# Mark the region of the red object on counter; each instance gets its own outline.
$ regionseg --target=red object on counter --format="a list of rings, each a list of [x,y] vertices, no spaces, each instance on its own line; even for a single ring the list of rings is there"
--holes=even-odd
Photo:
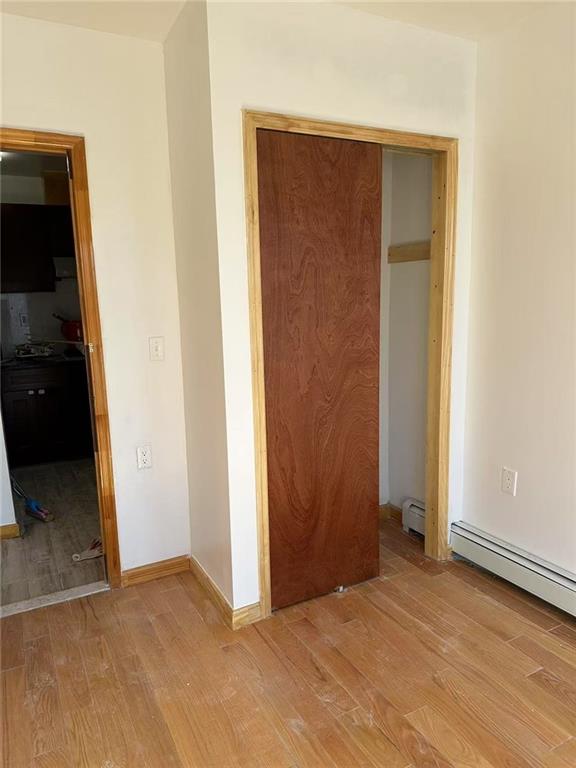
[[[82,329],[82,325],[80,320],[68,320],[58,315],[54,314],[53,316],[61,321],[61,333],[65,339],[71,342],[80,342],[83,340]]]

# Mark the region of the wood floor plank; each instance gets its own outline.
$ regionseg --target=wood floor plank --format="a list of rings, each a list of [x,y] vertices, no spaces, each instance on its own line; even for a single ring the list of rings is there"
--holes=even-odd
[[[51,629],[50,636],[60,701],[63,711],[69,711],[79,707],[87,706],[92,704],[92,698],[82,658],[79,641],[75,639],[66,631],[55,632]]]
[[[317,697],[326,704],[336,717],[343,713],[351,711],[358,706],[349,694],[318,662],[315,658],[293,633],[287,632],[280,619],[275,618],[261,623],[258,629],[290,662],[293,666],[295,674],[299,674],[311,688]]]
[[[60,750],[37,756],[30,765],[31,768],[74,768],[71,759],[69,751],[66,749],[60,749]]]
[[[576,653],[576,626],[569,626],[564,623],[550,630],[550,633],[559,638],[563,640],[568,644],[572,646]]]
[[[576,711],[576,688],[549,670],[542,668],[529,676],[529,679],[535,682],[544,690],[553,694],[561,702],[568,707]]]
[[[35,610],[25,612],[21,614],[22,618],[23,639],[24,643],[45,635],[49,634],[49,625],[47,612],[45,608],[40,608]]]
[[[544,632],[531,626],[526,629],[525,635],[568,664],[576,669],[576,649],[562,637],[557,635],[552,632]],[[514,644],[512,640],[509,644]]]
[[[360,706],[367,710],[380,728],[403,756],[421,766],[450,766],[449,761],[444,759],[410,724],[406,719],[391,703],[388,699],[365,678],[355,668],[338,650],[331,645],[307,619],[290,624],[290,630],[296,633],[313,651],[318,658],[325,663],[332,672],[359,702]]]
[[[539,605],[534,605],[534,601],[530,602],[526,601],[526,594],[512,585],[507,585],[503,582],[481,572],[477,569],[461,563],[454,563],[454,570],[449,571],[458,578],[470,584],[476,589],[488,595],[503,605],[512,610],[538,627],[548,630],[558,625],[559,621],[558,614],[553,613],[550,606],[546,607]]]
[[[96,712],[92,706],[71,710],[65,714],[65,728],[68,748],[73,768],[101,768],[107,758]]]
[[[515,752],[483,723],[478,718],[470,716],[470,712],[461,706],[458,697],[436,685],[429,690],[429,705],[442,715],[461,738],[470,743],[475,753],[483,757],[496,768],[534,768],[538,763],[532,759],[527,760]]]
[[[340,721],[349,737],[354,740],[370,761],[371,765],[377,768],[384,766],[388,768],[406,768],[413,763],[399,751],[373,720],[362,708],[358,708],[341,716]]]
[[[310,768],[573,768],[576,764],[576,624],[569,616],[464,563],[429,564],[418,539],[400,532],[397,523],[387,522],[382,532],[383,574],[374,580],[279,611],[272,618],[233,633],[191,572],[2,619],[0,626],[4,643],[2,651],[3,768]]]
[[[430,581],[430,590],[460,610],[475,621],[488,629],[501,639],[508,640],[518,636],[524,632],[529,623],[518,614],[509,610],[488,595],[473,589],[469,589],[458,579],[449,573],[445,573]]]
[[[114,702],[106,706],[101,706],[99,702],[93,709],[96,715],[104,749],[106,755],[104,765],[108,764],[117,768],[156,768],[150,761],[141,740],[137,737],[130,712],[122,694],[120,694]]]
[[[557,748],[554,751],[573,766],[576,765],[576,737],[566,742],[562,745]]]
[[[20,665],[1,671],[2,689],[2,751],[2,762],[3,768],[28,768],[33,756],[32,745],[29,735],[28,716],[26,709],[26,684],[24,666]]]
[[[259,728],[257,720],[258,710],[257,703],[243,685],[239,676],[229,663],[229,659],[215,642],[199,645],[196,638],[183,634],[182,629],[175,616],[161,615],[154,621],[158,636],[172,658],[178,659],[183,668],[199,665],[193,676],[182,678],[180,691],[175,700],[164,690],[159,697],[160,706],[167,714],[167,721],[183,759],[204,762],[212,760],[224,763],[242,765],[248,760],[244,750],[251,744],[255,760],[267,761],[275,753],[280,763],[283,746],[274,735]],[[179,723],[188,720],[189,737],[185,743],[178,739]],[[227,695],[218,695],[225,690]]]
[[[45,685],[56,685],[56,676],[53,651],[50,638],[47,634],[33,639],[27,643],[24,649],[25,666],[27,685],[28,689]]]
[[[141,661],[138,656],[134,655],[116,661],[115,665],[118,678],[122,686],[123,695],[129,709],[137,740],[146,756],[150,766],[154,768],[183,768],[183,764],[180,760],[170,731],[162,716],[151,685]]]
[[[574,687],[576,687],[576,667],[567,662],[551,650],[544,646],[546,635],[542,635],[537,639],[525,636],[521,636],[510,641],[509,644],[518,649],[535,660],[541,666],[545,667]]]
[[[500,706],[481,693],[476,686],[465,679],[461,674],[454,670],[446,670],[435,676],[435,680],[444,691],[448,691],[458,702],[460,706],[468,710],[471,716],[484,724],[486,728],[494,734],[504,743],[509,743],[511,748],[525,759],[529,764],[536,763],[539,758],[550,750],[549,745],[545,742],[524,723],[505,707]]]
[[[409,576],[404,575],[394,580],[394,584],[398,590],[409,595],[419,602],[423,604],[446,622],[452,626],[457,633],[477,627],[476,623],[456,608],[439,597],[428,589],[425,580],[421,578],[414,579]]]
[[[17,614],[2,619],[0,622],[0,644],[1,648],[0,659],[0,669],[4,670],[23,665],[24,664],[23,633],[23,621],[22,614]]]
[[[457,627],[452,625],[436,612],[420,601],[413,598],[405,591],[402,591],[393,581],[384,581],[376,580],[375,585],[380,591],[404,610],[410,613],[412,617],[417,619],[426,626],[435,632],[440,638],[449,639],[458,636],[460,632]]]
[[[233,658],[235,667],[252,693],[261,702],[261,709],[267,726],[275,730],[297,765],[303,768],[321,768],[325,765],[333,766],[333,761],[320,742],[317,724],[312,711],[310,720],[306,719],[302,713],[307,709],[300,707],[306,698],[306,692],[302,683],[285,676],[285,668],[274,652],[259,633],[255,631],[243,633],[237,642],[225,646],[223,650]]]
[[[515,718],[538,737],[551,749],[563,743],[570,736],[569,732],[561,727],[551,718],[543,714],[534,704],[534,699],[526,696],[525,692],[516,690],[508,684],[508,680],[505,674],[495,674],[488,679],[482,663],[476,665],[473,659],[456,650],[451,657],[451,666],[459,673],[481,693],[500,708],[503,712]]]
[[[431,706],[425,706],[408,715],[408,719],[423,735],[433,745],[443,754],[451,760],[456,767],[463,768],[498,768],[498,766],[488,762],[484,757],[443,718]]]
[[[369,629],[361,620],[357,619],[341,624],[332,617],[330,609],[334,602],[329,597],[306,605],[304,609],[306,616],[317,628],[346,658],[352,659],[356,669],[376,686],[386,691],[386,695],[397,709],[403,714],[410,712],[424,704],[421,682],[425,680],[431,680],[431,673],[415,675],[409,665],[405,664],[405,659],[398,660],[393,658],[382,645],[378,635]]]

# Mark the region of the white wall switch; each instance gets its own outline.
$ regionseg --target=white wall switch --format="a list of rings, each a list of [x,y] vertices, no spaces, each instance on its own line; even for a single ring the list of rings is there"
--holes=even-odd
[[[505,467],[502,468],[501,490],[505,493],[516,497],[517,487],[517,482],[518,474],[515,470]]]
[[[153,337],[149,337],[149,355],[151,361],[164,361],[164,336],[155,336]]]
[[[152,451],[150,445],[143,445],[137,447],[137,463],[138,469],[148,469],[152,467]]]

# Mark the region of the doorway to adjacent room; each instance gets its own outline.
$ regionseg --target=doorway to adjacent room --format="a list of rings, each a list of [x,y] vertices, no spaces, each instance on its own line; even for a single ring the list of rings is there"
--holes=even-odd
[[[2,438],[0,448],[2,467],[2,587],[1,604],[3,613],[23,610],[43,603],[118,585],[120,576],[100,331],[91,239],[84,146],[81,137],[2,129],[0,174],[1,232],[2,236],[1,303],[2,384],[1,389]]]

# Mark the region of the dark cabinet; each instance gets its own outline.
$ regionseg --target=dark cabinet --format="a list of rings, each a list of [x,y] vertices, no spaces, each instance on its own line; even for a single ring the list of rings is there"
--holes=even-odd
[[[49,249],[51,257],[71,258],[75,258],[75,250],[71,209],[69,206],[57,205],[45,206],[48,234]]]
[[[56,365],[34,366],[25,363],[20,366],[11,368],[2,377],[2,407],[8,460],[11,467],[67,459],[81,458],[91,455],[93,448],[86,370],[83,362],[70,362]]]
[[[0,225],[1,268],[0,277],[2,293],[24,292],[55,291],[55,273],[53,260],[55,256],[74,257],[74,243],[71,210],[68,206],[57,206],[3,203],[0,207],[1,218]]]
[[[36,402],[33,390],[22,390],[24,391],[4,392],[2,396],[4,428],[8,454],[11,466],[12,465],[26,462],[18,461],[18,457],[32,456],[35,449],[34,445],[37,432],[36,427],[36,417],[35,410]]]

